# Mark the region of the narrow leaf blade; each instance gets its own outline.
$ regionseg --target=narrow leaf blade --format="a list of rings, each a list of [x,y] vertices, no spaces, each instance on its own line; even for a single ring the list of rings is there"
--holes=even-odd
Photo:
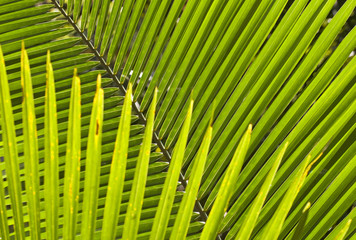
[[[210,213],[207,221],[202,233],[201,239],[215,239],[218,231],[219,224],[222,219],[227,207],[233,192],[233,189],[243,164],[244,159],[250,142],[252,129],[252,125],[250,124],[246,132],[242,138],[229,165],[223,181],[220,187],[217,197]]]
[[[171,163],[168,172],[160,199],[157,211],[155,217],[152,229],[150,236],[150,240],[156,240],[160,239],[165,235],[170,214],[174,198],[176,192],[176,188],[184,156],[184,153],[188,137],[193,107],[193,100],[190,101],[190,106],[187,113],[185,122],[184,123],[176,146],[173,152]]]
[[[171,239],[177,239],[175,240],[185,239],[188,231],[190,220],[192,215],[198,192],[206,162],[211,140],[213,127],[209,124],[199,150],[193,167],[192,174],[189,180],[189,184],[187,185],[186,192],[181,203],[174,225],[171,235]]]
[[[272,218],[266,226],[265,228],[264,235],[267,239],[276,240],[278,237],[283,226],[283,224],[288,213],[293,204],[294,200],[298,193],[308,173],[308,169],[311,165],[307,168],[309,161],[310,163],[311,155],[308,155],[303,161],[300,166],[296,174],[292,180],[290,186],[285,195],[282,201],[279,205]]]
[[[259,193],[258,194],[253,203],[253,204],[248,213],[236,238],[237,239],[249,239],[253,230],[257,220],[260,212],[264,203],[271,186],[274,178],[277,172],[279,166],[281,162],[288,145],[288,141],[282,149],[276,159],[262,186]]]
[[[7,175],[8,183],[8,188],[10,197],[14,220],[14,228],[16,235],[16,239],[25,239],[23,216],[22,204],[21,195],[21,186],[19,172],[18,156],[15,130],[10,93],[4,59],[1,47],[0,48],[0,107],[1,115],[2,137],[4,144],[4,152],[5,166]]]
[[[103,121],[104,99],[104,92],[101,86],[101,75],[99,74],[97,78],[97,87],[96,92],[93,103],[91,118],[90,123],[88,140],[87,147],[87,156],[85,165],[86,169],[85,172],[84,195],[83,206],[82,227],[82,231],[81,229],[83,239],[93,239],[94,237],[96,218],[96,212],[98,203],[99,191],[100,178],[101,158],[101,151],[102,131]]]
[[[37,134],[36,119],[33,95],[31,74],[28,56],[24,46],[24,42],[22,42],[21,63],[21,83],[23,91],[23,99],[22,103],[24,143],[25,147],[24,148],[26,184],[30,222],[31,238],[34,239],[41,239],[40,235],[41,231],[40,226],[40,221],[39,176],[39,171],[38,166],[39,162]]]
[[[79,188],[81,145],[81,111],[80,80],[76,72],[77,70],[75,69],[73,78],[71,96],[67,138],[67,142],[65,174],[64,195],[64,218],[63,235],[65,239],[74,239],[76,235],[76,229],[77,211],[79,196]]]
[[[157,96],[157,89],[149,110],[145,132],[143,142],[141,146],[140,153],[137,162],[134,179],[131,191],[129,203],[128,208],[126,214],[122,240],[123,239],[136,239],[137,234],[140,221],[140,219],[147,177],[151,149],[151,145],[153,133],[154,119],[156,106]]]
[[[45,195],[46,217],[46,231],[48,239],[58,239],[58,220],[59,198],[59,174],[58,163],[58,134],[57,111],[56,97],[54,79],[54,73],[50,58],[50,53],[48,50],[47,57],[47,83],[45,97]]]
[[[118,221],[125,175],[126,169],[126,165],[130,132],[131,115],[132,103],[132,87],[130,83],[126,94],[120,122],[117,136],[116,140],[114,153],[112,162],[111,167],[106,199],[105,204],[104,215],[101,238],[104,239],[115,239],[116,228]]]

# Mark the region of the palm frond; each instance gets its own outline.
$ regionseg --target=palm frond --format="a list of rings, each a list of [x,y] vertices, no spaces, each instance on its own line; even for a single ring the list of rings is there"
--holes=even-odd
[[[20,0],[1,0],[0,4],[1,94],[0,166],[3,173],[0,183],[1,238],[72,238],[80,234],[86,238],[127,238],[148,239],[153,228],[159,239],[169,237],[172,232],[176,238],[200,239],[205,233],[211,238],[233,238],[240,233],[258,239],[269,229],[276,229],[274,236],[280,239],[319,239],[352,238],[355,234],[355,211],[351,211],[355,201],[354,167],[355,139],[355,85],[356,63],[354,52],[356,46],[355,13],[356,1],[316,0],[287,1],[169,0],[158,1]],[[233,187],[222,200],[220,195],[234,159],[234,154],[250,123],[253,127],[250,143],[240,167],[232,179]],[[296,184],[291,184],[309,155],[311,160],[323,153],[313,166],[299,190],[291,193]],[[74,67],[77,71],[76,100],[78,117],[72,118],[72,86]],[[113,174],[116,162],[113,155],[121,146],[128,156],[120,155],[120,175]],[[125,119],[132,119],[119,131],[126,137],[117,139],[123,143],[115,147],[118,125]],[[280,221],[271,227],[269,222],[281,206],[287,206],[280,214]],[[69,161],[72,141],[75,145],[77,161]],[[160,193],[169,186],[165,208]],[[184,124],[188,109],[191,114],[189,127]],[[215,206],[220,206],[219,216],[214,218]],[[279,167],[274,163],[284,151]],[[108,193],[108,187],[117,189],[113,195]],[[301,214],[309,201],[308,214]],[[186,141],[180,142],[179,136],[184,133]],[[109,204],[110,199],[118,199],[115,203]],[[174,160],[176,154],[180,154],[179,161]],[[132,102],[132,113],[127,111]],[[22,41],[27,47],[22,51]],[[264,197],[258,198],[260,190]],[[98,74],[101,87],[97,84]]]

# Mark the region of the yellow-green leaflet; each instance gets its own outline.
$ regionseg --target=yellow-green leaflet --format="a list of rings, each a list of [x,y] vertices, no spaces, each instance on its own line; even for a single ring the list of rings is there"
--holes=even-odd
[[[356,55],[355,0],[103,0],[0,0],[0,181],[0,240],[114,239],[231,240],[315,240],[356,239],[356,212],[354,206],[356,191]],[[309,173],[310,164],[321,152],[325,153]]]
[[[143,200],[144,198],[145,187],[147,178],[149,163],[151,151],[151,145],[153,133],[153,128],[155,113],[157,97],[157,88],[156,90],[148,114],[147,122],[144,136],[136,166],[134,179],[130,195],[130,198],[126,214],[122,240],[123,239],[136,239],[137,234],[140,221]]]
[[[4,156],[5,166],[7,174],[9,195],[10,195],[14,221],[14,229],[16,233],[17,239],[21,240],[25,238],[23,216],[22,204],[21,195],[21,187],[18,161],[18,157],[15,128],[14,125],[14,120],[8,81],[7,76],[4,59],[1,47],[0,48],[0,111],[2,135],[2,139],[4,143]]]
[[[185,149],[187,142],[191,119],[193,107],[193,100],[190,100],[190,105],[186,117],[184,124],[183,124],[179,138],[175,148],[174,147],[172,158],[168,172],[161,195],[157,211],[155,215],[154,221],[150,236],[150,240],[158,240],[165,236],[166,231],[173,202],[176,192],[176,188],[184,156]]]
[[[132,87],[130,83],[126,94],[120,122],[116,140],[115,144],[115,148],[111,165],[110,175],[109,180],[105,204],[103,224],[102,227],[101,239],[114,239],[116,235],[116,228],[118,221],[125,175],[127,158],[129,138],[130,134],[131,113],[132,105]]]
[[[9,231],[7,219],[7,211],[5,203],[5,198],[4,191],[0,191],[0,231],[0,235],[1,239],[9,239]],[[3,181],[3,177],[1,175],[0,180],[0,188],[3,189],[4,185]],[[0,57],[0,71],[4,70],[1,67],[3,59],[2,58],[2,54]],[[1,72],[0,74],[0,78],[3,78],[2,77]],[[0,47],[0,52],[1,50],[1,45]],[[2,121],[1,124],[3,124]],[[1,115],[0,117],[1,119]]]
[[[46,225],[47,239],[58,239],[58,220],[59,198],[59,190],[58,147],[58,134],[57,111],[56,97],[54,79],[53,69],[50,58],[50,53],[48,50],[47,55],[47,78],[45,98],[45,172],[44,182],[45,186],[44,193],[45,191],[46,221]]]
[[[81,146],[81,95],[80,80],[77,74],[77,70],[75,69],[73,78],[71,94],[69,117],[67,137],[66,163],[65,168],[64,198],[64,215],[63,238],[69,240],[75,238],[76,234],[76,225],[79,195],[79,189]]]
[[[99,74],[97,78],[97,86],[96,93],[94,98],[92,110],[90,123],[88,140],[87,147],[85,179],[84,187],[83,210],[81,234],[83,239],[93,239],[94,237],[96,218],[96,212],[98,203],[100,178],[101,159],[102,135],[103,118],[104,102],[104,92],[101,86],[101,75]]]
[[[343,240],[346,235],[347,232],[351,224],[352,220],[353,219],[349,219],[346,223],[345,225],[335,238],[334,240]]]
[[[38,151],[38,143],[37,136],[36,117],[34,107],[32,84],[29,61],[24,42],[22,42],[21,63],[21,82],[23,93],[22,109],[23,117],[23,121],[24,147],[26,186],[30,219],[31,239],[41,239],[40,235],[41,231],[40,224],[40,209],[39,180],[39,171],[38,166],[39,162]]]
[[[276,174],[285,152],[289,143],[287,142],[281,150],[276,159],[263,184],[263,185],[260,190],[260,191],[254,201],[253,204],[244,220],[244,221],[240,230],[237,235],[236,240],[242,240],[249,239],[253,230],[259,215],[268,193],[270,189],[274,178]]]
[[[308,155],[302,162],[296,174],[292,180],[290,185],[283,199],[279,205],[272,218],[269,222],[265,227],[264,234],[265,239],[274,240],[278,239],[281,230],[286,217],[294,201],[294,200],[298,193],[307,175],[312,163],[307,167],[312,155]]]
[[[215,239],[217,235],[218,231],[219,224],[218,223],[222,220],[230,199],[232,195],[235,184],[243,164],[245,157],[249,144],[251,137],[252,129],[252,125],[250,124],[246,132],[240,141],[240,142],[230,163],[225,176],[219,190],[217,197],[210,213],[207,221],[202,233],[201,238],[204,239]]]
[[[6,240],[10,239],[9,236],[9,231],[7,219],[7,211],[5,203],[5,197],[3,191],[0,191],[0,230],[0,235],[1,239],[5,239]],[[3,188],[4,186],[3,179],[1,176],[0,181],[0,187]]]
[[[0,230],[0,235],[1,239],[9,240],[9,231],[7,219],[7,211],[5,203],[5,199],[4,192],[2,191],[0,191]],[[2,188],[2,190],[4,186],[3,179],[1,176],[0,181],[0,188]]]
[[[207,157],[209,150],[212,134],[213,127],[209,124],[197,155],[193,168],[191,176],[189,179],[189,182],[178,212],[171,235],[170,239],[174,239],[178,240],[185,239],[188,231],[190,221],[193,211],[197,196]]]
[[[293,236],[292,240],[297,240],[302,239],[302,235],[304,226],[307,220],[310,207],[311,207],[311,203],[309,201],[304,208],[302,212],[302,216],[300,218],[297,226],[293,235]]]

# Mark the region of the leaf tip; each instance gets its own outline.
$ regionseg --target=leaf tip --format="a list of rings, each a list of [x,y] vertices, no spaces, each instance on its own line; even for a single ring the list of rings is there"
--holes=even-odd
[[[132,83],[130,82],[129,81],[127,91],[129,92],[130,91],[131,93],[132,89]]]
[[[46,61],[47,59],[47,64],[50,64],[50,51],[48,48],[47,52],[47,56]]]
[[[153,111],[155,112],[156,104],[157,103],[158,89],[159,88],[155,87],[153,98],[152,103],[151,102],[153,109],[154,107]]]
[[[248,126],[248,131],[250,135],[252,132],[252,124],[251,122]]]
[[[311,206],[311,204],[309,201],[305,206],[303,210],[303,213],[307,211],[308,211]]]
[[[98,92],[101,87],[101,82],[102,80],[100,72],[97,77],[97,84],[96,88],[97,86],[97,90]]]
[[[25,43],[23,39],[21,42],[21,48],[23,52],[25,49]]]
[[[193,110],[194,102],[193,98],[192,100],[191,98],[190,102],[187,115],[191,115]]]

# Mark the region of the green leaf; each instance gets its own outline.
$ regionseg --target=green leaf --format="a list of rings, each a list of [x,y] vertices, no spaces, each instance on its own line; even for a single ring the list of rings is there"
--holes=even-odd
[[[44,179],[45,183],[45,198],[46,220],[46,229],[47,239],[58,239],[58,220],[59,198],[59,176],[58,143],[57,109],[54,76],[53,69],[50,58],[50,51],[47,52],[47,74],[46,78],[47,78],[45,98],[45,146],[45,175]]]
[[[228,167],[227,172],[224,178],[216,199],[211,211],[209,214],[208,219],[205,226],[201,236],[202,239],[215,239],[217,235],[218,231],[219,224],[222,219],[224,214],[226,211],[230,198],[231,198],[233,189],[239,174],[242,167],[250,140],[251,139],[252,125],[250,124],[246,132],[242,138]]]
[[[159,58],[161,58],[159,64],[155,70],[155,73],[149,85],[141,102],[141,110],[143,111],[147,108],[151,98],[152,98],[152,94],[155,87],[164,76],[165,72],[172,63],[170,61],[171,59],[175,59],[175,63],[179,62],[186,52],[194,35],[196,32],[199,24],[192,24],[192,22],[199,23],[203,20],[204,14],[208,11],[209,5],[212,2],[210,1],[194,1],[188,2],[183,12],[176,29],[170,40],[168,45],[165,50],[163,56],[160,56],[160,52],[161,52],[166,42],[164,41],[158,46],[162,49],[157,49],[158,53],[154,50],[159,47],[157,47],[153,50],[156,55],[150,56],[155,60],[150,63],[152,67],[156,64]],[[151,71],[147,71],[145,75],[142,76],[142,81],[146,81],[150,78],[152,68],[147,68]],[[164,92],[162,88],[159,88],[160,91]],[[168,71],[173,71],[176,69],[171,69]],[[163,36],[161,37],[165,38],[168,36]],[[157,99],[160,101],[160,98]]]
[[[123,38],[125,27],[125,26],[129,17],[134,4],[134,0],[128,0],[123,2],[123,9],[121,13],[116,27],[116,31],[113,35],[113,39],[108,52],[107,58],[106,62],[110,63],[112,59],[116,54],[116,53],[119,48],[118,46],[121,38],[122,40]]]
[[[79,195],[79,191],[81,148],[81,103],[81,97],[80,80],[77,75],[77,71],[75,68],[73,76],[69,113],[67,137],[66,157],[65,172],[64,195],[64,216],[63,237],[66,239],[74,239],[76,235],[77,217]]]
[[[178,180],[182,163],[184,156],[184,152],[187,142],[190,124],[193,107],[193,100],[190,101],[190,106],[187,113],[186,118],[184,123],[176,146],[173,152],[172,158],[162,193],[160,199],[157,211],[155,217],[150,236],[150,240],[161,239],[165,235],[168,222],[172,206]]]
[[[134,7],[130,17],[129,26],[128,26],[124,37],[118,53],[116,59],[115,64],[113,70],[114,73],[117,73],[121,66],[127,53],[128,49],[130,45],[137,26],[139,22],[139,21],[147,0],[137,0]]]
[[[16,235],[16,239],[25,239],[23,216],[22,204],[21,195],[21,186],[19,172],[18,156],[16,138],[11,101],[7,75],[5,65],[3,54],[1,46],[0,47],[0,102],[2,137],[4,144],[4,158],[8,183],[8,189],[11,201],[11,205],[13,213],[14,224],[14,228]]]
[[[38,166],[39,162],[38,149],[37,135],[36,118],[34,104],[31,75],[29,61],[24,42],[22,43],[21,66],[21,82],[23,90],[23,99],[22,104],[23,112],[23,127],[25,147],[24,150],[25,163],[26,187],[27,191],[30,220],[31,238],[36,239],[41,239],[40,234],[41,231],[40,226],[40,206],[39,185],[40,185],[38,173]]]
[[[175,26],[177,18],[181,12],[185,0],[179,1],[178,0],[173,2],[171,9],[168,14],[167,18],[166,18],[162,27],[161,34],[159,35],[151,54],[147,58],[147,63],[145,67],[141,78],[135,91],[134,100],[138,100],[137,99],[142,93],[143,89],[148,83],[148,81],[153,71],[155,66],[160,58],[160,54],[168,40],[172,30]],[[180,39],[186,28],[190,18],[194,12],[199,1],[192,1],[187,3],[176,27],[176,29],[173,33],[166,50],[162,57],[162,61],[167,63],[167,59],[169,59],[175,51]],[[122,76],[121,80],[123,83],[124,79],[122,78],[127,78],[131,69],[130,65],[131,59],[131,53],[128,61],[125,65]],[[132,76],[130,82],[134,82],[141,72],[136,69],[144,63],[138,59]],[[156,86],[157,82],[155,83],[150,83],[148,89],[144,95],[150,99],[154,88]],[[151,38],[154,31],[150,31],[149,36],[148,34],[147,39]],[[143,49],[140,55],[148,54]],[[160,20],[155,18],[153,21],[156,23]],[[145,108],[142,104],[140,109],[144,110]],[[160,11],[156,13],[156,17],[159,16]],[[135,49],[131,52],[134,53]],[[154,10],[148,9],[154,12]],[[144,32],[142,38],[144,38]],[[142,47],[145,49],[145,46]],[[149,43],[145,43],[145,45]]]
[[[213,127],[212,128],[211,123],[208,127],[200,148],[197,154],[193,168],[191,177],[189,178],[189,182],[186,188],[186,193],[185,193],[178,212],[171,235],[171,239],[185,239],[188,231],[189,225],[189,221],[192,215],[195,204],[198,191],[205,166],[205,164],[207,157],[211,140]]]
[[[343,228],[347,226],[348,224],[347,222],[351,219],[355,219],[355,215],[356,211],[354,210],[352,210],[348,217],[343,219],[333,230],[333,231],[325,238],[329,240],[330,239],[335,240],[335,239],[339,233],[343,231]],[[349,236],[355,228],[355,226],[354,222],[351,221],[351,223],[348,229],[348,231],[346,231],[346,236],[349,232]]]
[[[285,153],[286,149],[288,145],[288,141],[281,150],[277,157],[264,182],[257,196],[254,200],[253,204],[245,218],[241,228],[237,236],[236,235],[236,239],[249,239],[255,225],[260,212],[265,201],[269,190],[271,186],[279,166]]]
[[[302,239],[302,237],[303,229],[308,217],[309,210],[311,206],[310,202],[308,202],[304,208],[302,212],[302,216],[300,218],[298,224],[294,233],[293,236],[292,240],[298,240]]]
[[[345,225],[339,233],[335,238],[335,240],[342,240],[344,239],[349,228],[351,224],[352,220],[353,219],[349,219],[346,223]]]
[[[109,19],[103,35],[103,38],[101,42],[100,50],[100,54],[103,56],[107,49],[108,42],[110,39],[111,35],[113,31],[114,25],[116,22],[120,14],[120,9],[122,6],[122,4],[123,0],[117,0],[113,2],[113,5]]]
[[[145,15],[144,21],[143,21],[133,46],[130,52],[122,73],[120,78],[120,82],[123,82],[129,77],[131,69],[135,68],[130,79],[131,84],[135,84],[139,76],[143,66],[142,65],[147,59],[149,55],[150,50],[153,46],[153,38],[157,36],[157,31],[161,30],[163,37],[168,35],[164,33],[167,31],[167,26],[172,27],[174,21],[181,10],[182,4],[184,4],[184,1],[180,0],[173,2],[170,10],[167,17],[165,18],[162,16],[166,15],[169,9],[171,2],[170,0],[160,1],[152,2],[149,6]],[[138,89],[136,88],[134,96],[134,101],[137,99]],[[158,39],[156,45],[160,42]],[[160,28],[163,23],[162,30]],[[142,85],[141,80],[139,84]]]
[[[155,112],[157,96],[157,92],[156,90],[151,106],[149,110],[145,132],[143,142],[140,149],[140,153],[137,162],[133,184],[131,191],[129,205],[126,214],[122,240],[123,239],[136,239],[138,228],[140,221],[142,207],[144,196],[145,186],[147,179],[147,173],[149,165],[149,161],[151,153],[151,145],[153,133],[153,127]]]
[[[101,86],[101,76],[99,73],[97,80],[97,87],[93,103],[93,106],[91,116],[89,132],[85,165],[85,173],[84,194],[83,207],[82,226],[81,233],[83,238],[88,239],[93,239],[95,230],[97,205],[98,204],[100,172],[101,161],[102,151],[101,152],[102,144],[103,113],[104,107],[104,92]]]
[[[99,10],[100,6],[100,1],[94,1],[92,6],[90,14],[88,30],[87,37],[89,39],[91,39],[94,32],[97,20]]]
[[[1,239],[5,239],[6,240],[10,239],[9,232],[8,219],[6,206],[5,199],[4,191],[1,190],[4,189],[4,182],[2,176],[0,179],[0,189],[1,187],[0,196],[0,235]]]
[[[94,40],[94,44],[95,48],[97,48],[102,37],[102,33],[104,26],[108,9],[110,1],[108,0],[103,0],[99,2],[102,4],[101,5],[101,9],[99,14],[98,17],[99,17],[98,21],[96,25],[95,35]]]
[[[73,19],[75,23],[77,23],[80,15],[79,15],[81,10],[82,0],[74,0],[74,6]]]
[[[140,217],[135,219],[136,227],[134,238],[147,239],[151,233],[168,169],[171,165],[171,152],[175,148],[192,97],[194,102],[183,161],[178,170],[180,178],[172,187],[173,205],[166,211],[167,223],[163,237],[201,239],[206,215],[214,204],[238,144],[250,123],[255,127],[239,173],[236,177],[230,198],[222,217],[215,224],[220,238],[233,239],[244,226],[244,221],[248,221],[246,235],[255,239],[264,239],[264,232],[295,177],[303,160],[310,153],[312,160],[321,152],[326,152],[308,176],[284,219],[278,239],[292,239],[298,232],[298,237],[308,240],[323,238],[333,239],[356,214],[351,210],[355,194],[355,141],[356,87],[354,79],[356,73],[354,13],[356,0],[339,1],[331,0],[226,1],[180,0],[146,1],[36,0],[1,0],[0,5],[0,42],[3,48],[9,94],[5,99],[12,103],[4,111],[13,113],[10,123],[17,150],[15,161],[7,162],[5,127],[0,128],[0,168],[2,175],[0,182],[0,238],[20,239],[19,229],[26,238],[54,239],[65,238],[68,225],[65,203],[68,194],[66,186],[68,173],[64,172],[70,163],[66,162],[68,123],[73,68],[77,68],[81,83],[81,97],[80,158],[78,180],[78,199],[73,226],[75,238],[103,238],[103,223],[108,220],[107,193],[118,122],[122,119],[124,95],[130,82],[135,96],[127,142],[127,160],[119,182],[122,186],[120,201],[115,202],[117,221],[111,221],[112,238],[122,238],[129,225],[124,226],[130,210],[129,202],[137,184],[143,199],[139,205]],[[31,69],[32,105],[27,108],[36,114],[37,143],[29,144],[26,132],[28,117],[24,118],[21,78],[25,79],[21,69],[21,43],[24,39]],[[104,104],[103,108],[102,143],[97,149],[90,146],[93,127],[91,116],[95,110],[93,101],[98,73],[107,77],[102,79]],[[191,183],[198,184],[194,174],[202,141],[212,121],[214,126],[205,166],[198,165],[198,175],[203,171],[197,200],[187,193]],[[31,206],[30,174],[39,180],[40,231],[33,230],[38,221],[32,219],[36,213]],[[134,181],[141,147],[150,145],[147,168],[140,176],[146,176],[146,183],[139,185]],[[147,119],[150,105],[155,105],[157,111],[153,139],[143,144],[144,132],[150,131]],[[285,142],[289,142],[282,161],[269,186],[265,182]],[[94,204],[88,204],[88,180],[98,183],[92,190]],[[100,146],[102,153],[95,158],[97,166],[92,172],[89,160]],[[352,240],[356,225],[353,221],[344,237]],[[52,52],[51,57],[51,71],[45,68],[47,50]],[[29,173],[33,158],[38,160],[38,169]],[[308,202],[312,205],[307,217],[301,213]],[[26,158],[29,147],[38,153]],[[88,216],[91,206],[96,216],[88,220]],[[151,104],[157,87],[157,103]],[[183,176],[190,180],[184,196],[182,190],[188,183]],[[217,113],[211,121],[210,116],[213,111]],[[261,189],[265,199],[258,195]],[[184,228],[175,233],[177,226]]]
[[[110,176],[108,184],[107,193],[105,203],[104,216],[101,237],[103,239],[114,239],[115,237],[116,228],[120,211],[120,207],[125,176],[127,156],[128,150],[128,141],[130,134],[131,113],[132,103],[132,86],[129,84],[128,90],[127,90],[118,131],[115,146],[113,157],[111,165]]]
[[[83,33],[88,21],[88,17],[90,13],[90,10],[91,0],[84,0],[83,8],[82,13],[81,21],[80,25],[80,29]]]
[[[77,1],[75,0],[68,0],[66,1],[67,3],[67,9],[66,10],[68,15],[72,15],[73,7],[74,5],[74,1]]]
[[[265,230],[262,235],[268,239],[274,240],[277,239],[281,230],[286,217],[306,177],[312,165],[317,159],[313,161],[313,162],[309,164],[312,155],[308,155],[303,161],[300,166],[291,183],[290,186],[278,208],[274,213],[272,218],[269,222],[265,227]]]

